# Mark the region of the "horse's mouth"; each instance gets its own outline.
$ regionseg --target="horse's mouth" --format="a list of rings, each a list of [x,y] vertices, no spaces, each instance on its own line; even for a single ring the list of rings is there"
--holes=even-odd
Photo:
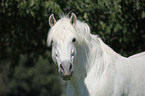
[[[71,78],[71,76],[61,76],[62,79],[66,81],[70,80]]]

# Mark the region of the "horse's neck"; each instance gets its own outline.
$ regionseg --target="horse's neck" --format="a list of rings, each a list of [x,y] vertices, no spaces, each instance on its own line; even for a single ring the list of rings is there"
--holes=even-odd
[[[102,72],[103,74],[105,68],[109,66],[112,62],[115,62],[112,60],[116,60],[112,58],[117,58],[118,54],[116,53],[110,48],[101,41],[97,40],[97,37],[96,40],[92,40],[87,43],[83,43],[82,45],[78,45],[77,48],[77,55],[76,64],[74,64],[75,68],[75,72],[74,74],[75,78],[77,78],[79,80],[83,80],[89,73],[93,72],[95,79],[98,76],[102,75]],[[113,64],[112,66],[114,66]],[[105,45],[102,45],[103,44]]]
[[[82,43],[82,45],[78,45],[77,48],[77,57],[76,61],[74,65],[75,70],[72,78],[69,84],[74,87],[72,87],[72,88],[76,94],[79,93],[79,95],[73,95],[76,96],[91,96],[89,95],[84,95],[87,94],[93,94],[92,90],[94,90],[94,86],[98,86],[96,87],[98,91],[103,89],[104,88],[104,86],[111,86],[106,84],[112,84],[113,81],[111,79],[113,78],[113,74],[111,73],[114,69],[115,63],[118,58],[120,55],[115,52],[109,47],[100,40],[96,38],[96,40],[94,39],[90,41],[87,43]],[[106,90],[110,87],[105,87],[105,88],[107,88],[103,90]],[[102,82],[104,83],[101,83]]]

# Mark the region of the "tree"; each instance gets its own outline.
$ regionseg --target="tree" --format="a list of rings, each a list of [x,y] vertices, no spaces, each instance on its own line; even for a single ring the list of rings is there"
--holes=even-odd
[[[58,77],[57,72],[57,67],[53,64],[51,59],[50,58],[50,48],[47,48],[46,43],[47,33],[49,28],[47,19],[50,14],[49,15],[50,10],[52,10],[49,6],[48,2],[44,0],[28,0],[30,1],[22,0],[2,0],[0,4],[1,4],[0,13],[0,33],[1,31],[0,38],[0,53],[1,51],[0,59],[0,64],[3,71],[6,65],[6,69],[7,68],[6,72],[1,71],[2,76],[0,76],[2,79],[1,83],[3,83],[6,85],[1,86],[0,92],[1,91],[0,95],[7,96],[5,95],[12,96],[33,96],[31,95],[40,96],[60,96],[61,92],[61,88]],[[7,82],[3,79],[6,78]],[[51,0],[52,4],[51,6],[54,4]],[[7,61],[9,63],[4,63]],[[5,90],[8,88],[7,92]]]

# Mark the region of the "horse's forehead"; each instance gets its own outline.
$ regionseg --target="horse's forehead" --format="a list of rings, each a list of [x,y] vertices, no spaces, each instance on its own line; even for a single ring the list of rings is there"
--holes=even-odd
[[[62,44],[60,45],[67,44],[71,43],[73,38],[76,38],[76,36],[70,32],[71,33],[67,32],[66,33],[60,32],[60,34],[53,39],[58,45]]]
[[[72,44],[69,42],[67,42],[63,40],[60,40],[54,44],[58,47],[68,47]]]
[[[77,37],[77,34],[75,29],[70,23],[70,22],[63,20],[59,20],[61,21],[58,21],[52,29],[51,32],[53,33],[52,37],[52,41],[57,44],[54,45],[60,46],[65,44],[66,45],[67,45],[72,42],[72,39]]]

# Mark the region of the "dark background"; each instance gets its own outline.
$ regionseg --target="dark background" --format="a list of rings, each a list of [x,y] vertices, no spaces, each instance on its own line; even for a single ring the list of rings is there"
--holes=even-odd
[[[63,0],[0,0],[0,96],[60,96],[62,93],[62,85],[59,78],[57,71],[57,66],[52,62],[51,55],[51,48],[48,48],[46,45],[47,36],[49,28],[48,21],[48,17],[53,13],[58,21],[60,14],[66,14],[70,12],[74,12],[77,16],[79,20],[84,21],[90,26],[92,34],[97,34],[101,37],[103,41],[120,54],[127,57],[128,56],[141,52],[145,50],[145,0],[67,0],[69,1]]]

